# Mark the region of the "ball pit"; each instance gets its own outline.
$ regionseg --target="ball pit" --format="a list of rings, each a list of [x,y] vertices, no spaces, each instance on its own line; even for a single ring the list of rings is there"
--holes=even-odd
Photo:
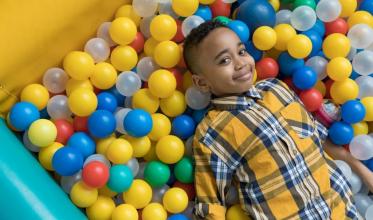
[[[373,130],[367,124],[373,120],[373,64],[372,39],[373,30],[372,5],[366,0],[357,4],[349,0],[320,0],[271,1],[257,0],[235,1],[211,0],[190,1],[180,0],[166,1],[134,0],[132,4],[123,5],[118,9],[112,22],[105,22],[98,28],[97,36],[88,40],[81,51],[69,51],[62,61],[62,68],[52,66],[44,74],[42,84],[31,84],[22,90],[20,102],[14,105],[9,114],[9,123],[15,131],[26,133],[25,137],[34,146],[28,148],[37,154],[42,167],[62,177],[64,182],[69,181],[63,188],[77,207],[86,208],[86,213],[89,218],[137,219],[140,215],[143,219],[188,219],[188,201],[196,195],[191,190],[194,178],[193,160],[187,147],[197,125],[206,113],[211,94],[202,92],[191,85],[191,76],[183,64],[182,42],[192,29],[207,20],[215,19],[223,22],[238,35],[256,61],[257,80],[278,77],[292,84],[307,110],[316,114],[323,106],[323,99],[328,99],[340,107],[339,117],[332,121],[329,131],[329,138],[337,145],[349,144],[350,154],[361,160],[371,160],[373,156],[373,138],[369,135]],[[373,202],[360,195],[361,181],[357,175],[351,172],[345,174],[349,179],[355,194],[362,197],[363,202],[357,204],[360,212],[373,217],[368,206],[372,207]],[[244,215],[239,205],[233,203],[226,213],[228,219],[239,219]],[[40,116],[44,108],[48,114],[48,119]],[[96,152],[102,159],[92,159]],[[124,198],[113,200],[114,195]]]

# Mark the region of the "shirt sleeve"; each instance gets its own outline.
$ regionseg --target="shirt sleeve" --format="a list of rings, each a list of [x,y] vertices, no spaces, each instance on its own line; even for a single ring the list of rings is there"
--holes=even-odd
[[[319,136],[323,143],[324,142],[325,142],[328,136],[328,129],[321,123],[316,119],[315,118],[315,122],[316,126]]]

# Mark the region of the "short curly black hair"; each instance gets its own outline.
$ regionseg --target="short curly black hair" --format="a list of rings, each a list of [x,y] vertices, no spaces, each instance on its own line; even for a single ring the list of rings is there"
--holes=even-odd
[[[192,49],[196,47],[201,43],[203,39],[207,37],[209,33],[218,28],[226,27],[224,24],[218,21],[214,20],[210,21],[207,21],[199,25],[198,27],[194,28],[186,38],[184,42],[183,51],[183,55],[185,63],[187,67],[192,74],[196,74],[196,58],[194,54],[192,53]]]

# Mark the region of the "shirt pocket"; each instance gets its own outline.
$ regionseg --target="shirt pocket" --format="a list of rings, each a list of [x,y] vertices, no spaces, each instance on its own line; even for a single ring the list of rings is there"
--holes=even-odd
[[[293,102],[291,103],[280,110],[280,114],[285,120],[286,123],[290,128],[292,130],[298,135],[298,137],[302,139],[310,137],[314,134],[315,130],[315,124],[313,116],[305,109],[301,103],[297,102]]]

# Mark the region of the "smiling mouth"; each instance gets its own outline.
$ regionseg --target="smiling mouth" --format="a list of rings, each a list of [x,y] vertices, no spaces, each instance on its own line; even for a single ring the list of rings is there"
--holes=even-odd
[[[250,66],[249,69],[248,69],[237,74],[232,77],[233,80],[240,81],[245,81],[251,79],[253,74],[253,68],[254,67]]]

